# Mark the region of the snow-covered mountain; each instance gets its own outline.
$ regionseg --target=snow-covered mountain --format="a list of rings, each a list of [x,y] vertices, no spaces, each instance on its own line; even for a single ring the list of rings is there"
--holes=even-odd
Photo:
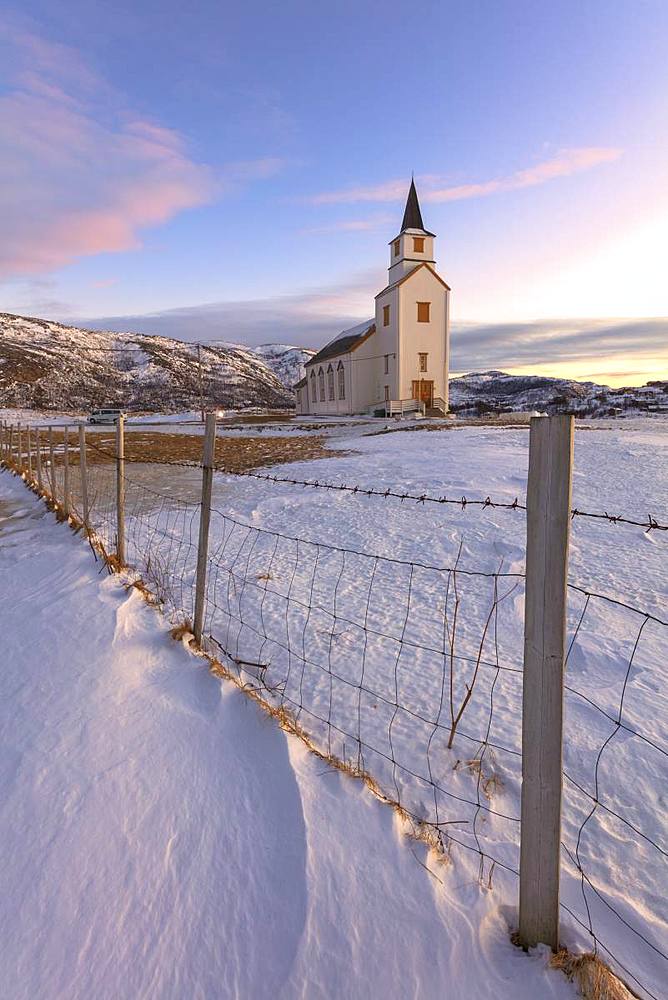
[[[493,370],[480,373],[472,373],[450,380],[450,407],[452,412],[479,414],[538,410],[547,413],[567,412],[582,415],[611,416],[631,410],[668,412],[668,381],[651,382],[642,387],[613,388],[591,382],[579,382],[568,379],[526,375],[513,375]]]
[[[253,353],[261,357],[264,361],[275,373],[284,386],[291,388],[302,377],[304,365],[317,353],[312,350],[285,345],[275,344],[267,344],[252,348]]]
[[[71,410],[114,404],[135,410],[172,411],[196,408],[199,403],[197,348],[191,344],[159,336],[93,331],[45,320],[0,313],[0,406]],[[203,394],[207,405],[223,407],[288,407],[293,405],[293,396],[286,384],[297,361],[300,349],[269,345],[258,351],[231,344],[215,343],[201,348]]]

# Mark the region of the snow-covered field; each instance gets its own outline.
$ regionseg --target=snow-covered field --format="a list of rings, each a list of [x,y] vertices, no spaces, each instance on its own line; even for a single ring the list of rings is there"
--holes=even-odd
[[[478,886],[474,865],[436,866],[423,847],[402,837],[395,816],[358,783],[324,767],[297,738],[287,736],[238,691],[210,675],[205,663],[168,638],[165,622],[117,577],[101,575],[87,545],[61,524],[15,479],[3,471],[0,475],[0,596],[4,613],[3,666],[0,676],[0,843],[0,991],[4,1000],[198,1000],[288,998],[458,997],[569,1000],[576,992],[560,973],[548,969],[544,950],[529,958],[510,944],[508,932],[515,916],[502,899]]]
[[[228,652],[245,662],[244,679],[263,686],[267,699],[287,704],[319,745],[369,772],[416,817],[439,824],[454,864],[438,872],[447,893],[483,872],[485,913],[497,906],[512,926],[516,902],[518,841],[524,538],[522,511],[403,502],[216,475],[206,630]],[[571,583],[634,606],[640,613],[573,590],[569,615],[570,649],[566,703],[563,901],[563,941],[585,951],[592,946],[588,925],[640,996],[664,997],[668,964],[668,907],[664,895],[668,841],[665,814],[668,708],[664,677],[668,655],[667,534],[578,517],[572,522]],[[292,477],[451,497],[489,497],[510,502],[525,495],[528,430],[464,427],[452,432],[406,431],[365,437],[359,427],[331,442],[343,455],[271,471]],[[577,509],[668,521],[667,423],[654,419],[594,426],[576,433],[573,503]],[[128,474],[130,556],[179,613],[190,613],[197,524],[193,472],[134,467]],[[112,544],[109,471],[97,473],[99,529]],[[450,670],[455,709],[461,704],[479,654],[483,664],[450,750]],[[499,988],[459,993],[453,995],[500,996]],[[587,884],[572,862],[576,850]],[[456,596],[451,567],[458,565]],[[531,996],[552,996],[542,987]]]

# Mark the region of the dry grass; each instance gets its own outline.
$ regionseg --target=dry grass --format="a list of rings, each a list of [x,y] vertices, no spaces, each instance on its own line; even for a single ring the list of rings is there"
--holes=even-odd
[[[480,787],[488,800],[492,799],[493,795],[503,787],[503,782],[500,776],[492,771],[486,773],[483,767],[483,760],[478,758],[461,761],[457,761],[454,766],[454,770],[466,770],[476,775],[480,775]]]
[[[551,967],[561,970],[569,979],[577,984],[582,997],[586,1000],[633,1000],[637,996],[629,990],[594,953],[587,953],[580,955],[573,955],[566,949],[561,949],[549,959]]]
[[[323,435],[284,437],[264,434],[240,437],[220,437],[216,439],[215,464],[220,468],[233,473],[249,471],[261,467],[297,461],[304,461],[342,454],[328,450]],[[181,462],[198,466],[202,459],[203,439],[201,435],[127,430],[125,437],[125,454],[128,462]],[[110,464],[115,452],[115,432],[88,433],[87,464]],[[53,431],[55,466],[63,466],[63,431]],[[71,432],[68,437],[69,449],[69,465],[79,465],[78,436]],[[41,431],[40,439],[44,459],[48,458],[48,436]]]
[[[409,838],[426,844],[434,860],[440,863],[450,864],[449,845],[434,827],[410,814],[401,804],[384,793],[374,778],[356,761],[344,760],[319,748],[299,723],[294,713],[283,705],[275,705],[266,699],[264,689],[244,682],[242,678],[204,647],[197,647],[194,639],[189,643],[191,650],[208,659],[212,673],[233,683],[257,704],[271,718],[275,720],[284,731],[298,737],[306,746],[310,752],[330,768],[361,782],[377,799],[393,808],[402,825],[402,832]],[[172,637],[179,638],[188,632],[188,623],[171,631]]]
[[[180,642],[187,638],[190,639],[194,639],[192,623],[187,619],[171,629],[169,633],[171,638],[175,641]]]

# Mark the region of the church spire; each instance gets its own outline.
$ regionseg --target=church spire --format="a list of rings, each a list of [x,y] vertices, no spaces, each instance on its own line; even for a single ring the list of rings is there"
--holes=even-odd
[[[401,230],[403,232],[408,229],[415,229],[424,231],[424,227],[418,198],[413,178],[412,178],[405,209]]]

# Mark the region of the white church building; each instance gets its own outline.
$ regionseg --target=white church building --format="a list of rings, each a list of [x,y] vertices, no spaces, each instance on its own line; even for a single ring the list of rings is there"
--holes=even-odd
[[[449,323],[449,287],[435,269],[434,234],[424,228],[415,184],[411,181],[400,234],[390,242],[390,261],[387,286],[375,297],[375,318],[340,333],[305,364],[305,376],[294,386],[297,414],[332,415],[371,413],[386,415],[416,411],[446,413],[448,408]]]

